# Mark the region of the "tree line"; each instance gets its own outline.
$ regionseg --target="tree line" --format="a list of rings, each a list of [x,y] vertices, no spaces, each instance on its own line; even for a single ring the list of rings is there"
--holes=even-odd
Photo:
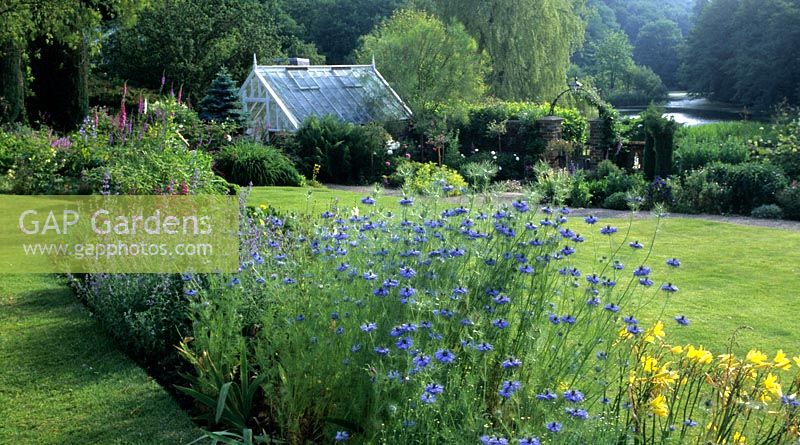
[[[766,107],[782,100],[799,103],[800,5],[784,0],[250,0],[6,0],[0,10],[0,122],[44,122],[58,129],[74,128],[86,114],[89,104],[109,104],[109,98],[119,95],[125,82],[132,88],[180,92],[188,101],[196,104],[222,65],[240,82],[249,71],[254,53],[262,64],[289,56],[309,57],[313,63],[343,64],[376,60],[379,67],[402,94],[418,106],[435,100],[470,101],[486,95],[508,100],[549,101],[564,88],[568,77],[576,76],[599,89],[604,98],[644,102],[663,97],[667,88],[681,88],[721,100]]]

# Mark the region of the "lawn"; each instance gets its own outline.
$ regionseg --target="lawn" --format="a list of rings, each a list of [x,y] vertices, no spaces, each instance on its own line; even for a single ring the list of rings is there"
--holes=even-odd
[[[681,218],[667,218],[661,220],[649,263],[653,267],[655,283],[671,280],[681,289],[670,296],[654,289],[651,297],[639,302],[643,308],[634,315],[647,322],[660,317],[667,322],[669,338],[676,343],[691,342],[703,345],[718,354],[729,347],[740,353],[756,347],[771,352],[781,348],[794,354],[800,353],[800,327],[791,314],[800,314],[800,232]],[[253,188],[248,202],[253,205],[266,204],[280,210],[301,213],[320,213],[335,204],[347,208],[359,205],[362,213],[370,208],[359,203],[362,195],[344,191],[275,187]],[[633,220],[628,240],[640,240],[647,248],[635,252],[625,245],[621,252],[629,271],[644,259],[657,226],[655,218]],[[606,220],[591,228],[579,220],[573,226],[586,236],[588,247],[599,237],[599,224],[611,224],[621,228],[614,240],[618,244],[623,243],[629,220]],[[397,197],[380,196],[378,206],[394,211],[400,210]],[[669,273],[665,260],[677,256],[682,262],[682,267]],[[670,319],[679,314],[686,315],[692,323],[687,327],[680,327]],[[583,270],[592,271],[592,265],[586,259]]]
[[[158,445],[187,443],[201,434],[190,419],[166,392],[139,367],[120,352],[78,301],[62,279],[47,275],[0,275],[0,420],[0,444],[115,444]]]

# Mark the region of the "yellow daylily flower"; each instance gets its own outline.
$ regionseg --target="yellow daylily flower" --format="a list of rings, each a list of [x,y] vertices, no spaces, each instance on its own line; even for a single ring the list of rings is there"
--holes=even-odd
[[[648,405],[651,411],[655,416],[662,417],[666,417],[669,413],[669,408],[667,404],[666,399],[664,395],[658,395],[657,397],[649,401]]]
[[[746,444],[746,437],[742,434],[739,432],[735,432],[733,436],[733,440],[735,444]]]
[[[670,352],[673,354],[677,354],[678,355],[683,353],[683,347],[679,345],[678,345],[670,348]]]
[[[770,393],[777,397],[782,397],[782,391],[780,383],[778,383],[778,378],[776,374],[769,373],[765,379],[763,383],[764,388]]]
[[[767,364],[768,358],[766,354],[758,350],[750,350],[746,356],[746,360],[758,366],[763,366]]]
[[[704,349],[702,345],[697,348],[691,345],[688,345],[686,354],[687,358],[697,363],[702,364],[706,364],[711,363],[713,359],[713,355],[709,351]]]
[[[641,360],[643,367],[644,373],[654,373],[658,371],[658,362],[655,358],[647,356],[642,356]]]
[[[650,343],[655,343],[655,339],[662,339],[665,337],[664,324],[659,320],[656,324],[645,332],[644,341]]]
[[[778,350],[773,361],[775,367],[784,371],[788,371],[791,367],[791,362],[784,352],[783,350]]]

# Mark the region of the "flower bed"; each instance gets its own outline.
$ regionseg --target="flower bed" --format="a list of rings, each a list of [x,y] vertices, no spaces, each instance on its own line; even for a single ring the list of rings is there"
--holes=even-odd
[[[195,366],[191,393],[205,410],[209,424],[245,435],[246,430],[292,443],[345,441],[356,443],[745,443],[792,443],[798,439],[797,378],[791,358],[782,352],[769,356],[755,349],[741,359],[729,354],[718,356],[700,346],[670,344],[663,321],[645,325],[636,321],[635,310],[645,304],[657,304],[679,290],[680,260],[647,265],[649,245],[627,239],[622,231],[591,218],[569,222],[569,209],[540,209],[522,200],[498,209],[441,208],[434,200],[420,206],[407,199],[400,212],[375,211],[362,215],[356,210],[332,208],[317,219],[301,221],[253,211],[243,269],[233,276],[184,276],[184,292],[189,300],[194,334],[181,344],[181,353]],[[678,329],[691,323],[683,314],[663,314]],[[595,260],[578,259],[588,252]]]

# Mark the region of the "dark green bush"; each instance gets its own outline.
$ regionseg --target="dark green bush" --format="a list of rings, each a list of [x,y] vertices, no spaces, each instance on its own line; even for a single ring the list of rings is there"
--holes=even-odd
[[[615,192],[607,197],[603,202],[603,207],[608,209],[619,210],[626,210],[630,209],[629,204],[628,198],[628,194],[624,192]]]
[[[374,124],[359,126],[343,122],[332,116],[326,116],[321,119],[314,117],[307,119],[295,135],[295,152],[289,154],[297,159],[301,172],[309,178],[313,175],[315,165],[321,166],[317,180],[339,183],[356,183],[371,182],[388,173],[389,167],[386,163],[389,159],[386,146],[389,136],[380,125]]]
[[[735,199],[731,200],[729,209],[724,211],[728,212],[747,215],[756,207],[767,204],[772,204],[776,202],[778,193],[788,186],[788,181],[780,167],[770,164],[747,163],[747,164],[734,165],[719,163],[714,163],[707,166],[710,180],[730,188],[732,195]]]
[[[779,206],[772,204],[767,204],[754,208],[751,213],[751,217],[762,219],[783,219],[783,210]]]
[[[778,194],[777,199],[779,205],[783,208],[785,217],[788,219],[796,220],[800,220],[800,186],[794,185],[785,189]]]
[[[718,214],[729,213],[733,194],[730,186],[716,182],[711,177],[708,170],[703,169],[692,172],[685,177],[683,183],[676,187],[673,187],[674,201],[672,208],[676,212],[689,214],[702,213]]]
[[[265,146],[255,142],[241,141],[226,147],[215,156],[215,167],[222,176],[232,183],[245,186],[251,183],[255,186],[299,186],[302,182],[302,178],[290,160],[279,150],[270,146]]]

